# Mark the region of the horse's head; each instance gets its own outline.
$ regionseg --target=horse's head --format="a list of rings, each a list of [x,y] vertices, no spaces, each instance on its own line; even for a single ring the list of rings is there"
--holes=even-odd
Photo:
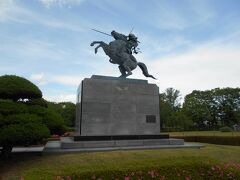
[[[115,39],[119,38],[117,36],[117,32],[113,30],[111,33],[111,34],[114,38]]]

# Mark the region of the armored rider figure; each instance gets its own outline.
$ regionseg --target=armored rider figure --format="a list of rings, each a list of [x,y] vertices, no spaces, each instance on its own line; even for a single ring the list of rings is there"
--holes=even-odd
[[[121,73],[121,78],[125,78],[131,75],[133,70],[137,67],[140,67],[145,77],[150,77],[154,79],[155,79],[155,77],[148,73],[148,72],[147,68],[145,64],[141,62],[137,62],[137,61],[133,55],[138,53],[139,52],[137,47],[139,42],[134,34],[131,33],[127,36],[112,30],[111,35],[94,29],[91,30],[113,37],[116,40],[109,42],[111,43],[106,43],[102,41],[94,41],[89,45],[91,46],[95,46],[93,45],[97,44],[99,45],[95,47],[95,53],[97,53],[99,48],[101,47],[105,53],[110,59],[109,61],[114,64],[117,64],[119,69]]]
[[[111,33],[111,34],[114,38],[116,40],[122,40],[126,42],[126,47],[125,52],[129,54],[130,54],[131,60],[135,62],[137,62],[137,61],[133,55],[132,55],[133,53],[137,54],[138,53],[136,49],[137,45],[138,47],[138,42],[137,37],[133,34],[131,33],[127,36],[123,34],[117,32],[113,30]],[[115,63],[110,59],[109,61],[112,63]]]

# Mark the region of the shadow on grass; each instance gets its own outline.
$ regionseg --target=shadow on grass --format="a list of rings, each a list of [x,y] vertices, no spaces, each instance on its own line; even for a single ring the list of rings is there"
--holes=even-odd
[[[40,152],[14,152],[16,153],[11,153],[11,154],[8,159],[4,159],[4,158],[0,156],[0,179],[4,177],[1,177],[2,174],[13,167],[14,166],[15,166],[19,163],[32,161],[35,160],[37,161],[38,160],[42,157],[42,153]]]

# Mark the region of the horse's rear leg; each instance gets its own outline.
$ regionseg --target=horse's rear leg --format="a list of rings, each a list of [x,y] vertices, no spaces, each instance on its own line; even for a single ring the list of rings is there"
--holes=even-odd
[[[121,66],[118,66],[121,73],[121,76],[119,76],[123,78],[126,77],[126,72],[124,67],[120,65]]]
[[[123,64],[124,69],[127,71],[126,77],[132,75],[131,68],[126,64],[126,60]]]

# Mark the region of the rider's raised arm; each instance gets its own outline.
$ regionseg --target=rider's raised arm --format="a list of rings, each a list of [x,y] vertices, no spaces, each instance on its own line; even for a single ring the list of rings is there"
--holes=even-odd
[[[113,39],[120,40],[127,41],[127,36],[126,36],[123,34],[117,32],[113,30],[111,33],[111,35],[115,38]]]

